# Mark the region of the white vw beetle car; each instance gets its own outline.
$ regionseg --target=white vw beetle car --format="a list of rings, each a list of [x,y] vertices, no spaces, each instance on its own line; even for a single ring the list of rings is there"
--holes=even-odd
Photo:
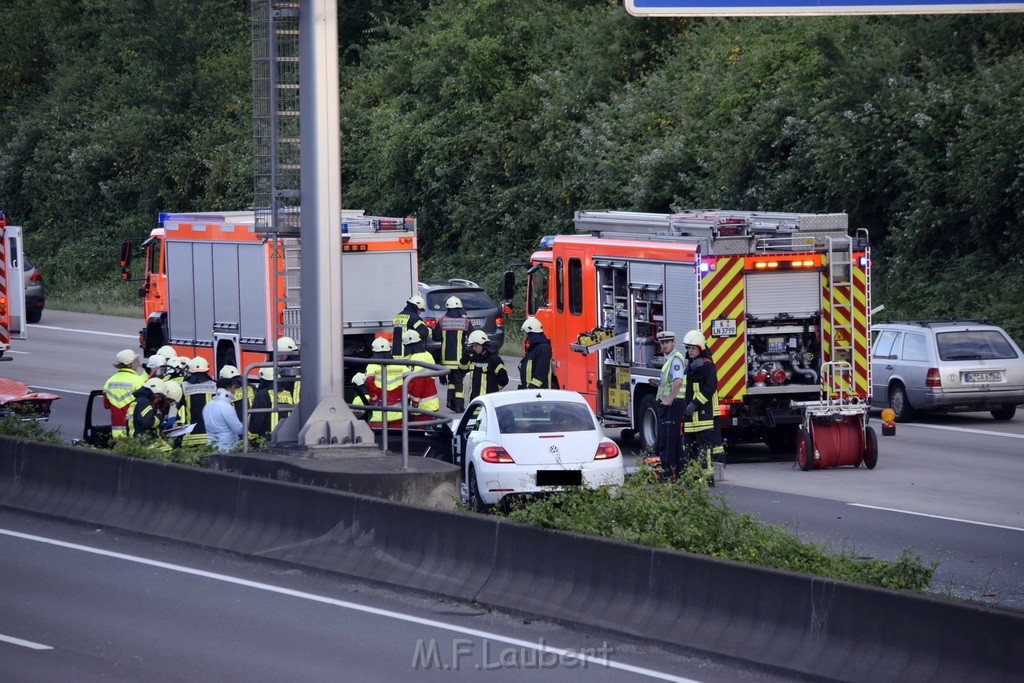
[[[569,486],[614,487],[623,484],[625,473],[623,459],[616,444],[605,437],[593,412],[584,399],[576,392],[555,390],[516,390],[481,396],[471,402],[456,428],[452,442],[453,461],[462,467],[462,499],[471,509],[482,511],[510,496],[523,496],[561,490]]]

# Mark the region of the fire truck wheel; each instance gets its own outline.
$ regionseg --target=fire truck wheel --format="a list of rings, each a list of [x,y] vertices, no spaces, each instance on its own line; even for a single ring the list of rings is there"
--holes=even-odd
[[[890,388],[888,397],[890,406],[896,414],[895,419],[896,422],[904,423],[911,422],[914,416],[914,410],[911,405],[905,389],[901,383],[897,382]]]
[[[659,421],[659,409],[657,400],[653,394],[644,397],[641,402],[637,422],[640,426],[639,433],[643,447],[650,448],[655,448],[657,444]]]
[[[797,457],[797,463],[802,471],[807,471],[811,469],[813,457],[813,446],[811,434],[802,427],[798,430],[796,447]]]
[[[876,434],[873,428],[869,426],[866,429],[866,440],[865,449],[863,457],[863,462],[868,469],[874,469],[877,464],[878,454],[878,443]]]
[[[623,429],[620,433],[620,437],[623,442],[629,442],[633,440],[637,433],[636,430],[630,429]]]

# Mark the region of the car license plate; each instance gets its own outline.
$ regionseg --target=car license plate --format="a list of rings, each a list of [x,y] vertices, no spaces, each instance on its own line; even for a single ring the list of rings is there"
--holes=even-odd
[[[481,317],[479,318],[472,318],[471,321],[472,325],[478,327],[483,327],[487,318]]]
[[[969,372],[964,374],[964,382],[967,383],[994,382],[1000,381],[1001,377],[1000,372]]]
[[[536,474],[536,486],[578,486],[582,485],[582,470],[538,470]]]

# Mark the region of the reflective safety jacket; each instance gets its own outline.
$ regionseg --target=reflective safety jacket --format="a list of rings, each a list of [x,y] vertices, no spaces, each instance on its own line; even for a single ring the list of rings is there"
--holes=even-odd
[[[401,312],[394,317],[393,322],[392,353],[395,358],[402,357],[406,355],[402,337],[405,331],[414,330],[419,333],[421,341],[426,341],[430,336],[430,329],[419,315],[418,308],[413,304],[407,303]]]
[[[170,450],[170,445],[160,436],[160,426],[164,416],[159,412],[154,393],[148,388],[142,387],[134,393],[133,412],[132,417],[127,426],[127,435],[131,437],[147,437],[152,438],[154,447],[159,450]]]
[[[129,368],[119,368],[106,382],[104,386],[104,405],[110,410],[112,435],[115,438],[120,438],[126,435],[128,420],[135,397],[134,394],[148,378]]]
[[[687,388],[686,383],[686,376],[687,360],[683,354],[677,350],[673,350],[665,359],[664,363],[661,370],[661,375],[656,396],[660,404],[662,399],[670,397],[672,385],[681,370],[684,381],[676,395],[671,397],[675,402],[679,397],[680,393],[685,393]]]
[[[467,366],[471,369],[470,394],[469,398],[472,400],[481,395],[498,392],[506,386],[509,380],[507,372],[502,360],[491,344],[487,343],[483,347],[483,353],[478,356],[467,349],[461,361],[463,366]]]
[[[205,445],[207,441],[205,424],[203,418],[203,408],[216,392],[216,382],[206,373],[192,373],[182,383],[183,398],[178,407],[177,413],[179,424],[195,424],[193,431],[182,437],[182,445],[187,446]]]
[[[692,433],[717,429],[717,419],[719,411],[719,405],[717,393],[717,374],[714,364],[706,351],[702,351],[702,355],[689,360],[686,372],[684,401],[687,407],[692,403],[696,408],[690,417],[684,423],[684,433]]]
[[[456,369],[460,367],[460,361],[465,345],[465,338],[473,328],[470,319],[463,309],[448,309],[445,315],[439,320],[432,333],[433,340],[441,343],[441,363],[446,367]]]
[[[550,341],[543,333],[531,332],[526,335],[527,352],[520,364],[520,389],[557,389],[559,385],[553,369]]]
[[[402,382],[404,375],[410,370],[407,366],[398,364],[390,365],[368,364],[366,370],[366,386],[369,391],[378,395],[377,406],[386,405],[401,405],[402,397]],[[396,422],[400,424],[402,415],[401,410],[388,410],[387,415],[388,424]],[[380,426],[384,417],[380,411],[373,411],[370,416],[369,421],[372,426]]]
[[[261,381],[252,405],[253,409],[273,408],[279,405],[287,405],[294,404],[290,391],[286,389],[280,389],[275,393],[272,382],[265,382]],[[287,413],[269,412],[265,413],[252,413],[249,418],[249,432],[260,436],[266,437],[272,433],[283,417],[287,417]]]
[[[440,404],[436,380],[434,377],[419,377],[410,381],[408,393],[411,406],[436,412],[440,411]],[[407,357],[408,360],[434,364],[433,356],[423,348],[423,343],[408,347],[409,349],[418,348]],[[414,415],[412,419],[427,420],[432,419],[429,415]],[[417,366],[408,366],[410,374],[425,369]]]

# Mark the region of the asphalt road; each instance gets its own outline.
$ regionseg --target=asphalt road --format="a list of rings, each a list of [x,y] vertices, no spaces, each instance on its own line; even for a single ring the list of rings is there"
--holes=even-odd
[[[1024,412],[1007,422],[995,422],[987,412],[929,416],[911,424],[900,424],[894,437],[880,437],[880,455],[877,469],[853,468],[802,472],[789,461],[769,459],[767,449],[759,444],[733,448],[724,478],[716,489],[733,507],[787,527],[808,538],[871,557],[893,560],[904,547],[939,563],[933,591],[1024,610],[1024,438]],[[137,345],[138,320],[47,311],[42,325],[29,325],[29,340],[15,342],[12,362],[0,363],[0,374],[61,394],[50,423],[68,439],[80,437],[85,395],[113,373],[112,360],[117,351]],[[635,445],[624,444],[627,464],[636,463]],[[512,376],[518,359],[506,358]]]
[[[776,681],[781,679],[744,668],[520,616],[515,616],[445,599],[405,593],[255,559],[8,511],[0,512],[0,681],[405,681],[409,680],[568,681]]]

